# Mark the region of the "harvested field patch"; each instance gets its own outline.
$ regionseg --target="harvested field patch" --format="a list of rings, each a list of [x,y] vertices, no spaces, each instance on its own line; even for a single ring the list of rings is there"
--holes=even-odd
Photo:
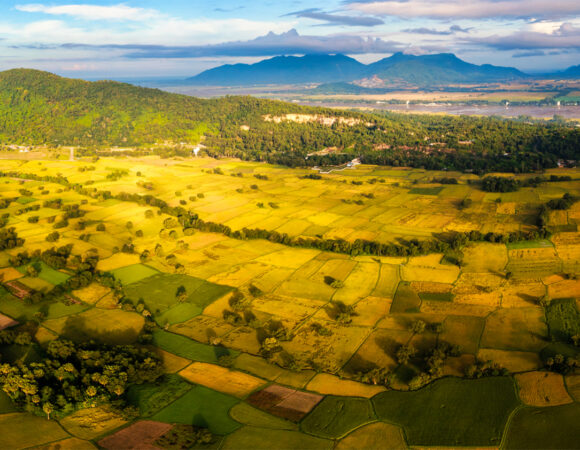
[[[170,327],[170,331],[190,338],[196,341],[209,343],[211,337],[220,337],[234,329],[234,326],[226,322],[222,319],[218,319],[213,317],[203,315],[199,315],[184,322],[176,324]]]
[[[570,403],[573,401],[568,394],[564,385],[564,380],[562,375],[550,372],[530,372],[526,373],[518,374],[515,377],[519,390],[519,396],[523,403],[530,406],[556,406]]]
[[[392,302],[389,298],[369,297],[361,300],[355,306],[356,315],[352,317],[352,325],[357,326],[372,327],[380,320],[384,318],[389,312]]]
[[[0,282],[6,282],[14,280],[23,277],[23,273],[15,268],[9,267],[7,268],[0,269]]]
[[[453,266],[442,265],[435,267],[411,265],[404,265],[401,267],[402,273],[402,279],[406,281],[423,281],[447,283],[454,283],[457,278],[458,278],[460,271],[459,267]]]
[[[7,316],[3,314],[0,314],[0,330],[2,330],[18,325],[19,322],[16,321],[10,317]]]
[[[553,299],[570,298],[580,298],[580,280],[563,280],[563,281],[551,284],[548,287],[548,293],[549,297]]]
[[[465,272],[503,271],[508,261],[508,256],[505,244],[478,243],[476,244],[470,244],[462,250],[464,255],[462,269]]]
[[[463,353],[469,353],[473,354],[477,353],[479,346],[479,341],[486,321],[483,318],[471,316],[448,316],[443,323],[443,331],[440,337],[442,341],[447,342],[454,345],[458,345]]]
[[[117,253],[106,259],[100,260],[97,266],[98,269],[104,271],[111,271],[122,268],[128,266],[134,265],[138,265],[140,260],[138,254],[129,254],[121,252]]]
[[[323,397],[319,395],[288,388],[278,385],[271,385],[264,389],[253,393],[248,399],[249,403],[259,408],[279,417],[296,422],[298,422],[305,416],[321,401]]]
[[[506,350],[500,350],[485,348],[481,348],[477,355],[478,359],[485,361],[492,361],[514,373],[535,370],[543,367],[543,363],[537,353],[533,352],[512,351]]]
[[[173,426],[165,423],[147,420],[143,421],[139,421],[122,430],[112,435],[102,439],[98,442],[99,446],[108,450],[126,449],[147,450],[157,448],[154,444],[156,440],[169,431]]]
[[[94,305],[102,298],[110,292],[110,289],[97,283],[92,283],[92,284],[84,288],[77,290],[72,291],[72,294],[83,302],[89,304]]]
[[[337,443],[336,450],[382,449],[399,449],[406,448],[406,444],[403,435],[402,430],[397,426],[381,422],[377,422],[362,426],[341,440]]]
[[[235,396],[242,399],[266,383],[263,380],[241,372],[231,370],[224,367],[206,363],[199,362],[195,362],[178,373],[179,375],[194,383],[199,384],[224,393]]]
[[[343,287],[337,290],[333,297],[333,300],[341,301],[348,305],[356,302],[361,299],[366,297],[371,294],[375,287],[379,276],[380,265],[376,263],[367,263],[359,262],[353,269],[348,277],[344,282]]]
[[[119,414],[102,407],[98,407],[79,410],[61,420],[60,423],[69,433],[79,438],[87,440],[92,440],[99,436],[117,428],[127,423]]]
[[[542,309],[538,307],[530,308],[518,308],[502,309],[495,311],[487,318],[485,328],[481,340],[481,347],[507,350],[530,351],[538,351],[547,345],[548,331],[545,322],[544,313]]]
[[[354,381],[340,379],[339,377],[332,375],[322,373],[315,376],[308,384],[306,388],[311,391],[326,395],[343,396],[355,397],[370,398],[379,393],[385,391],[385,387],[365,384]]]
[[[377,297],[382,297],[393,298],[396,291],[399,280],[399,267],[394,265],[386,264],[381,264],[380,269],[379,277],[376,284],[375,288],[371,294],[372,296]]]
[[[368,399],[336,397],[329,396],[319,403],[313,411],[301,422],[301,429],[310,434],[327,438],[339,438],[364,424],[376,420],[371,403]]]

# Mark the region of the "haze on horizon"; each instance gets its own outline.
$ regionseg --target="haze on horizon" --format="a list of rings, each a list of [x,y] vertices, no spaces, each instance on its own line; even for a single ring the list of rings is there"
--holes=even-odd
[[[298,0],[243,2],[239,0],[207,1],[168,0],[163,2],[148,0],[106,1],[55,0],[44,3],[32,3],[25,0],[7,0],[0,6],[0,70],[21,67],[33,68],[79,78],[112,78],[161,76],[188,77],[215,66],[227,63],[252,62],[280,54],[344,53],[367,64],[398,51],[415,54],[453,52],[470,63],[512,66],[529,73],[558,71],[580,63],[580,2],[576,0],[392,0],[331,0],[322,8],[312,8],[309,2]]]

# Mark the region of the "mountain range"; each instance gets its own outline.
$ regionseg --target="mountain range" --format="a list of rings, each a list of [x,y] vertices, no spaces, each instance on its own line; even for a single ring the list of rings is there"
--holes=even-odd
[[[340,54],[328,55],[278,56],[252,64],[229,64],[212,68],[186,80],[188,84],[204,86],[246,86],[251,85],[352,82],[371,78],[375,81],[373,87],[388,87],[389,84],[402,83],[424,87],[456,83],[498,82],[518,80],[532,77],[515,68],[496,66],[488,64],[478,65],[469,63],[450,53],[417,56],[399,53],[370,64],[364,64],[350,57]],[[580,65],[554,75],[559,77],[568,78],[580,77]]]

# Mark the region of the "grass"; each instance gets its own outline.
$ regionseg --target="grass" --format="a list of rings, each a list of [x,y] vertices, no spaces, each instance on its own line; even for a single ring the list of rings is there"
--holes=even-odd
[[[422,300],[431,301],[435,301],[452,302],[454,297],[452,293],[450,292],[423,292],[418,294],[421,299]]]
[[[373,400],[377,415],[380,419],[401,425],[405,430],[410,446],[499,446],[504,426],[511,412],[519,403],[516,397],[513,382],[509,377],[494,377],[474,380],[466,380],[455,378],[446,378],[436,381],[420,390],[410,392],[390,391],[377,395]]]
[[[106,310],[93,308],[82,313],[45,321],[44,326],[54,332],[76,342],[92,339],[109,344],[129,344],[135,342],[144,325],[144,318],[137,313],[118,310]]]
[[[174,306],[168,310],[160,314],[156,314],[155,317],[156,322],[161,326],[164,326],[166,324],[171,324],[171,325],[184,322],[189,320],[201,314],[202,310],[199,306],[189,303],[181,303]]]
[[[328,396],[320,403],[315,408],[302,422],[301,427],[307,433],[326,438],[340,438],[365,423],[372,422],[375,418],[372,406],[370,401],[366,399]]]
[[[159,310],[158,316],[165,315],[163,319],[170,323],[177,323],[186,321],[198,314],[204,308],[217,299],[231,291],[231,287],[212,283],[186,275],[157,273],[153,275],[128,285],[125,290],[127,296],[135,302],[142,298],[154,315]],[[179,301],[176,296],[177,291],[180,286],[185,287],[187,296],[183,304],[190,304],[190,307],[178,305]],[[166,311],[173,307],[180,307],[177,311],[170,313]],[[161,323],[161,316],[157,321]]]
[[[419,195],[423,195],[436,196],[445,188],[442,186],[438,187],[436,187],[412,188],[409,192],[409,194]]]
[[[148,417],[160,410],[166,407],[172,402],[186,393],[192,388],[192,385],[179,376],[171,374],[163,377],[161,381],[154,384],[149,384],[135,385],[131,386],[128,392],[128,398],[130,403],[138,407],[142,417]]]
[[[34,263],[39,265],[41,269],[37,277],[52,284],[57,285],[62,283],[66,281],[71,276],[64,273],[56,270],[41,261],[38,262]],[[21,273],[26,274],[26,270],[29,264],[17,268]]]
[[[311,449],[332,449],[334,445],[334,441],[313,437],[297,431],[283,430],[276,430],[264,428],[246,426],[227,437],[221,448],[234,450],[245,449],[259,449],[270,450],[274,447],[280,450]]]
[[[48,421],[44,418],[25,413],[13,413],[9,414],[0,415],[0,430],[3,430],[0,434],[0,448],[6,449],[23,448],[37,446],[69,437],[69,434],[64,431],[55,420]]]
[[[572,404],[546,408],[530,407],[523,408],[516,412],[510,423],[504,445],[508,449],[544,449],[548,448],[569,449],[578,449],[578,419],[580,415],[580,406],[577,402]]]
[[[0,414],[3,414],[17,411],[17,409],[15,405],[5,392],[2,390],[0,390]]]
[[[398,287],[393,301],[391,307],[390,312],[393,313],[418,312],[419,308],[421,304],[421,299],[417,293],[410,287],[409,283],[405,282],[401,282]]]
[[[566,342],[573,336],[580,334],[580,313],[576,307],[576,303],[574,299],[559,299],[557,300],[553,300],[546,309],[546,315],[550,336],[556,340]]]
[[[17,202],[23,205],[25,205],[36,201],[37,199],[32,197],[22,196],[17,199]]]
[[[211,432],[222,435],[230,433],[240,427],[238,423],[231,419],[227,412],[239,401],[227,395],[216,392],[201,386],[196,386],[184,395],[153,416],[151,420],[155,420],[168,423],[178,423],[209,428]]]
[[[219,357],[229,355],[233,357],[237,356],[239,352],[221,347],[208,345],[199,343],[183,336],[161,330],[156,330],[153,335],[153,343],[162,349],[175,354],[181,357],[196,361],[210,363],[217,363]]]
[[[159,273],[158,271],[148,266],[141,264],[135,264],[128,266],[124,267],[113,270],[112,272],[116,279],[120,280],[123,285],[128,285],[139,281],[145,278],[150,277]]]
[[[548,240],[537,240],[535,241],[530,241],[512,242],[506,244],[508,250],[523,249],[544,248],[553,248],[554,246],[552,242]]]

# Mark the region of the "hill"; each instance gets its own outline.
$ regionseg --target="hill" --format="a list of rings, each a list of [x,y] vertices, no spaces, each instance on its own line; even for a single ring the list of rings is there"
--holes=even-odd
[[[246,64],[224,65],[205,71],[187,80],[193,84],[202,85],[242,85],[265,84],[289,84],[332,81],[351,81],[364,75],[366,66],[354,59],[340,54],[335,55],[306,55],[302,57],[286,56],[279,56],[250,65]]]
[[[468,63],[451,54],[442,54],[418,56],[396,53],[389,57],[368,65],[363,64],[352,58],[342,55],[306,55],[302,57],[279,56],[250,65],[246,64],[225,65],[210,69],[186,80],[192,84],[226,86],[266,84],[291,84],[315,82],[332,83],[353,81],[365,77],[377,76],[384,81],[404,81],[422,86],[437,85],[452,83],[466,83],[488,81],[505,81],[523,78],[527,75],[514,68],[493,66],[486,64],[481,66]]]
[[[231,156],[246,160],[264,161],[291,166],[309,166],[344,163],[358,157],[363,162],[371,164],[422,167],[429,169],[452,169],[478,172],[495,171],[527,171],[556,166],[559,159],[577,160],[577,144],[580,140],[580,128],[556,122],[532,123],[491,118],[436,116],[410,116],[377,112],[373,114],[306,106],[250,97],[229,96],[207,100],[109,81],[91,82],[62,78],[49,73],[24,69],[0,72],[0,144],[22,144],[73,145],[79,147],[79,155],[107,154],[109,146],[137,147],[137,153],[157,153],[189,156],[191,152],[180,143],[197,144],[203,138],[206,154],[216,157]],[[158,144],[166,144],[162,150]]]

